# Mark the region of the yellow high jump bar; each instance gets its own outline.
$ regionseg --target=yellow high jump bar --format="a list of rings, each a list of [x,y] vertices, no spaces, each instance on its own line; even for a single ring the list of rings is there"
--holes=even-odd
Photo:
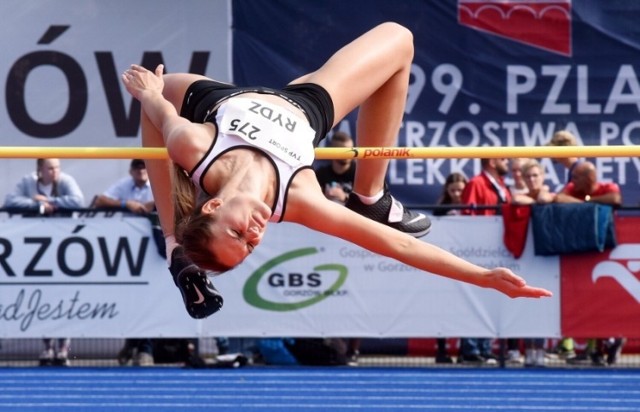
[[[586,157],[640,157],[640,145],[624,146],[573,146],[555,147],[549,146],[531,147],[381,147],[329,148],[315,148],[316,159],[412,159],[435,158],[509,158],[526,157],[541,158]],[[116,147],[5,147],[0,147],[0,158],[65,158],[88,159],[168,159],[166,148]]]

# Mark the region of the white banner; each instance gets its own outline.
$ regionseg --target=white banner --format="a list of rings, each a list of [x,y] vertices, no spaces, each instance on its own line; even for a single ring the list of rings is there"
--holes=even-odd
[[[212,280],[225,298],[224,309],[206,320],[197,321],[188,317],[176,288],[152,238],[148,219],[116,216],[117,217],[71,218],[10,218],[0,222],[0,337],[66,336],[70,337],[307,336],[415,337],[462,336],[516,337],[560,337],[559,266],[558,257],[534,257],[531,240],[520,260],[513,259],[502,243],[502,223],[499,217],[450,217],[438,219],[426,240],[482,266],[507,266],[523,276],[532,284],[550,289],[556,296],[540,300],[510,299],[496,292],[421,272],[398,262],[369,252],[347,242],[311,231],[298,225],[284,223],[270,226],[262,245],[240,267]]]
[[[180,293],[174,285],[164,259],[159,255],[151,234],[151,225],[147,219],[117,215],[111,218],[10,218],[0,222],[0,336],[13,338],[34,337],[100,337],[197,336],[197,322],[188,317],[182,303]]]
[[[485,267],[506,266],[525,277],[532,284],[554,291],[554,298],[538,300],[522,299],[513,300],[496,292],[432,275],[370,252],[347,242],[314,232],[294,224],[275,225],[270,228],[263,243],[243,265],[213,281],[225,297],[225,305],[220,313],[204,321],[203,334],[211,336],[360,336],[365,337],[508,336],[519,337],[560,336],[559,262],[557,257],[534,257],[531,240],[519,260],[514,259],[502,244],[502,218],[486,217],[448,217],[436,220],[432,233],[423,239]]]

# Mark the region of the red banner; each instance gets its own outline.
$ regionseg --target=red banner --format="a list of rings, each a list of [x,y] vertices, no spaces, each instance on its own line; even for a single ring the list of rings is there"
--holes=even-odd
[[[560,265],[561,275],[561,323],[563,336],[582,338],[617,337],[639,338],[640,332],[640,217],[616,217],[616,230],[618,246],[600,253],[588,253],[562,256]]]

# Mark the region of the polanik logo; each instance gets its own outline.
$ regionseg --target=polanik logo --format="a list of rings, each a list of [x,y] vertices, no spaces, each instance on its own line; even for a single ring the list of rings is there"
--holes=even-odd
[[[346,280],[348,273],[347,267],[338,263],[313,264],[317,259],[318,249],[313,247],[294,250],[283,254],[268,261],[260,267],[249,277],[243,289],[243,295],[246,302],[257,308],[274,311],[292,311],[310,306],[333,296],[344,296],[348,292],[340,289]],[[309,262],[307,271],[302,271],[298,268],[308,266],[296,261],[296,266],[288,263],[294,260],[303,259]],[[291,270],[292,265],[296,267],[295,271]]]

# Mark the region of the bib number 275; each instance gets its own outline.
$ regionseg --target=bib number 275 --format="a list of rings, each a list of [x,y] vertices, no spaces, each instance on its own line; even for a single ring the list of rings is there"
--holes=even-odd
[[[252,140],[256,140],[259,136],[257,134],[262,130],[249,122],[243,122],[239,119],[233,119],[230,123],[229,131],[234,132],[241,135],[246,137]]]

